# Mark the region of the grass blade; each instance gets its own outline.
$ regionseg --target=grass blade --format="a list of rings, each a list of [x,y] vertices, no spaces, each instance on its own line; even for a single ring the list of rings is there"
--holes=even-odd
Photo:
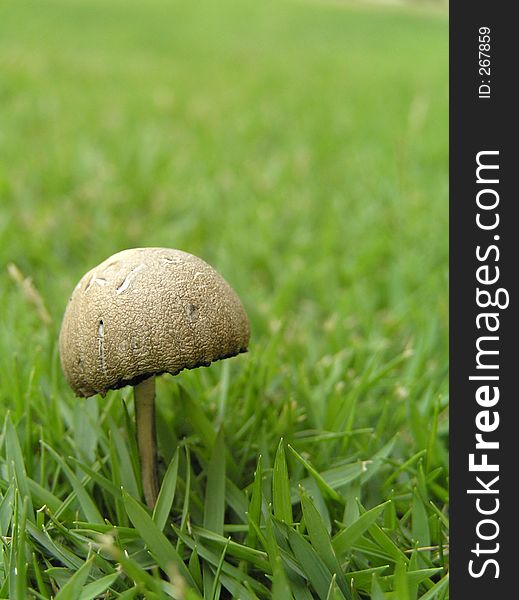
[[[28,517],[32,519],[34,514],[25,464],[21,447],[17,434],[9,414],[7,414],[5,422],[5,439],[6,461],[9,468],[13,467],[17,485],[21,498],[28,498]]]
[[[313,548],[321,558],[329,570],[336,578],[336,583],[340,588],[346,600],[351,600],[351,593],[332,545],[331,540],[325,525],[316,508],[311,500],[306,494],[302,493],[301,501],[303,510],[304,520],[309,536]]]
[[[425,594],[421,596],[419,600],[435,600],[440,597],[439,593],[448,588],[449,580],[449,574],[447,574],[429,590]]]
[[[57,463],[58,463],[69,480],[87,520],[94,523],[104,523],[103,518],[89,494],[83,482],[79,480],[72,470],[62,458],[52,447],[45,443],[44,442],[46,448],[52,455]]]
[[[116,424],[110,418],[110,430],[112,438],[116,451],[116,455],[118,459],[119,472],[122,486],[135,498],[139,498],[140,489],[134,469],[130,452],[126,443],[122,436],[120,431]]]
[[[324,495],[329,497],[336,501],[341,502],[341,498],[339,494],[330,486],[316,469],[307,461],[299,454],[296,451],[292,446],[288,445],[288,448],[296,459],[300,462],[315,480],[319,488]]]
[[[257,531],[260,527],[262,499],[262,465],[261,454],[258,459],[256,470],[254,476],[254,480],[248,513],[249,525],[249,530],[246,544],[252,548],[256,548],[258,536],[257,535]]]
[[[428,517],[424,504],[416,488],[413,495],[412,514],[412,540],[421,547],[429,547],[431,544],[430,531]],[[424,558],[429,558],[430,552],[428,551],[424,553]]]
[[[211,600],[217,600],[220,596],[220,586],[221,588],[220,579],[227,549],[228,545],[227,543],[223,548],[214,578],[212,591],[210,596]]]
[[[173,564],[176,567],[181,575],[191,587],[196,589],[196,585],[189,571],[178,553],[173,546],[158,527],[144,508],[132,497],[127,492],[123,491],[123,501],[128,517],[141,536],[150,551],[156,559],[159,565],[164,572],[169,572]]]
[[[342,556],[351,549],[357,540],[374,524],[376,520],[390,501],[388,501],[366,512],[358,518],[359,519],[337,534],[332,541],[333,548],[338,556]]]
[[[54,600],[76,600],[81,597],[83,587],[89,576],[91,567],[92,567],[93,558],[90,558],[76,571],[68,581],[61,589],[56,596]]]
[[[216,439],[213,450],[212,456],[207,468],[207,481],[205,499],[203,524],[205,528],[218,534],[223,535],[225,504],[225,473],[226,469],[225,458],[225,447],[223,430],[220,430]]]
[[[221,429],[218,434],[214,445],[211,459],[207,467],[207,479],[205,499],[203,523],[205,528],[219,535],[223,535],[225,507],[225,448],[223,430]],[[212,570],[208,564],[204,564],[203,570],[204,594],[204,598],[212,598],[215,591],[216,580]]]
[[[162,483],[152,517],[158,528],[163,531],[172,507],[175,495],[177,481],[179,457],[179,453],[177,449],[168,467]]]
[[[322,600],[326,600],[332,581],[332,576],[330,572],[323,561],[312,546],[305,540],[303,536],[290,527],[286,527],[286,531],[289,543],[291,548],[306,577],[317,593],[318,597]]]
[[[276,556],[274,563],[274,567],[272,589],[272,600],[292,600],[293,598],[289,582],[284,571],[281,556]]]
[[[120,573],[116,572],[105,576],[85,586],[82,591],[80,597],[79,595],[79,600],[93,600],[99,597],[107,591],[116,581],[120,577]]]
[[[290,485],[287,466],[283,444],[283,439],[281,439],[278,446],[274,463],[272,482],[272,493],[274,516],[280,521],[289,524],[293,522],[292,506],[291,502]]]

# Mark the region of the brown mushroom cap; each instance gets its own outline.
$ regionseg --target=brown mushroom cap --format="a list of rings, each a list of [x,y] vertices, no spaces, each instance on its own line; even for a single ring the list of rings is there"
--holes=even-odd
[[[71,387],[78,396],[86,397],[140,382],[148,377],[168,372],[174,375],[183,370],[209,365],[213,361],[230,357],[246,351],[250,334],[248,319],[240,300],[228,283],[210,266],[201,259],[182,251],[165,248],[138,248],[122,251],[112,256],[90,271],[81,279],[73,292],[66,309],[60,333],[59,345],[62,368]]]

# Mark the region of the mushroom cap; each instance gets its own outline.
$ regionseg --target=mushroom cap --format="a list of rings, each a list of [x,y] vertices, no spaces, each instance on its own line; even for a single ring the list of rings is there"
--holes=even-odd
[[[109,390],[136,384],[151,376],[168,372],[174,375],[185,369],[191,369],[247,351],[250,334],[248,319],[240,299],[229,285],[214,269],[201,259],[188,253],[169,248],[135,248],[116,253],[84,275],[75,288],[66,308],[60,333],[59,346],[62,369],[75,395],[86,397],[99,393],[103,395]]]

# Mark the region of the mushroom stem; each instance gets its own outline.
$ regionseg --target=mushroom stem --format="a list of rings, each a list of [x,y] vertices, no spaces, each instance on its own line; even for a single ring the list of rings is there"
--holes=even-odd
[[[134,386],[134,393],[136,420],[137,439],[141,465],[141,473],[144,496],[147,504],[150,508],[154,507],[157,499],[159,487],[158,482],[157,457],[156,427],[155,420],[155,377],[153,376],[145,380]]]

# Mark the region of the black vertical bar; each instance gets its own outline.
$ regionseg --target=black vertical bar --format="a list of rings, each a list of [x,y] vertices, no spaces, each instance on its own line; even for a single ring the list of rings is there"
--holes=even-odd
[[[450,400],[450,461],[451,483],[450,597],[456,600],[519,597],[513,583],[519,573],[516,563],[517,545],[513,543],[519,532],[519,520],[516,516],[519,444],[519,419],[516,415],[518,388],[513,379],[519,371],[517,300],[519,221],[515,217],[519,196],[514,186],[519,171],[517,143],[518,126],[515,91],[518,69],[517,26],[512,14],[514,3],[503,1],[451,0],[450,11]],[[483,471],[485,461],[496,471]],[[482,167],[477,175],[478,157]],[[476,467],[470,468],[470,455]],[[484,307],[488,300],[495,305]],[[485,34],[489,36],[487,49]]]

